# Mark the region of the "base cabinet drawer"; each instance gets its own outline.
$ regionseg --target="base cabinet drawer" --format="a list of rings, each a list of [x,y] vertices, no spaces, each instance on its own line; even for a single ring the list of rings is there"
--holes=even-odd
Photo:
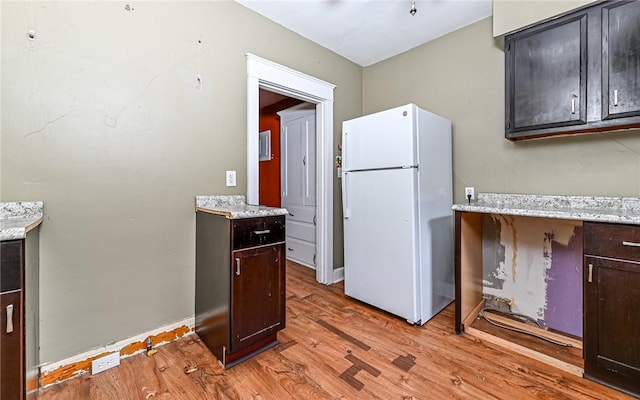
[[[316,249],[315,244],[303,241],[295,238],[287,237],[286,244],[286,257],[301,264],[308,266],[315,269]]]
[[[286,225],[287,235],[288,238],[295,238],[301,240],[310,242],[315,243],[316,239],[316,226],[307,223],[303,223],[295,221],[287,221]]]
[[[305,222],[311,224],[315,224],[316,214],[316,208],[307,206],[291,204],[284,204],[283,206],[288,210],[287,221],[294,221]]]
[[[584,222],[584,253],[590,255],[614,258],[635,261],[640,261],[640,227],[632,225],[602,223]]]

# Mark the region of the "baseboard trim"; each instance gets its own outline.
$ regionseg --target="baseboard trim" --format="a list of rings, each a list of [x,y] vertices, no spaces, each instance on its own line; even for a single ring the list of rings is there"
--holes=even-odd
[[[343,280],[344,280],[344,267],[341,267],[333,269],[333,283],[337,283]]]
[[[62,360],[41,365],[40,384],[42,388],[55,384],[80,375],[90,373],[91,369],[91,362],[95,359],[116,351],[120,352],[121,358],[129,357],[140,353],[147,350],[147,341],[151,338],[151,343],[154,348],[165,344],[177,339],[194,333],[195,329],[195,317],[191,316],[183,320],[172,323],[147,332],[136,335],[126,339],[93,349],[85,352]]]

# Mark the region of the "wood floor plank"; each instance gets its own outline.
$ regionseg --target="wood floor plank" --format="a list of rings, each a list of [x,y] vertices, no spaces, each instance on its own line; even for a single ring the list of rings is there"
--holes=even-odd
[[[317,284],[313,270],[287,262],[287,277],[286,328],[277,335],[281,344],[226,371],[195,334],[160,347],[152,358],[142,354],[122,360],[121,366],[93,376],[85,375],[42,390],[39,400],[81,400],[196,399],[200,400],[247,399],[263,400],[280,399],[454,399],[493,400],[512,399],[525,400],[544,399],[565,400],[588,399],[632,400],[630,396],[590,381],[567,373],[469,335],[455,335],[452,304],[423,326],[414,326],[401,319],[344,295],[342,283],[329,286]]]

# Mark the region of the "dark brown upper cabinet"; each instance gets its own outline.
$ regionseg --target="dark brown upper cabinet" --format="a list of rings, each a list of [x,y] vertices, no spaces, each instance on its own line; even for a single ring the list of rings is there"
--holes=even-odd
[[[507,134],[518,137],[520,132],[528,132],[547,128],[586,124],[586,68],[584,68],[586,58],[587,20],[586,13],[536,27],[510,37],[505,43],[505,49],[507,56],[506,70],[507,78]]]
[[[505,37],[505,71],[506,105],[505,137],[510,140],[528,139],[559,135],[596,132],[640,127],[640,23],[640,1],[607,1],[516,32]]]
[[[607,120],[640,116],[640,3],[635,2],[618,2],[602,6],[602,119]]]

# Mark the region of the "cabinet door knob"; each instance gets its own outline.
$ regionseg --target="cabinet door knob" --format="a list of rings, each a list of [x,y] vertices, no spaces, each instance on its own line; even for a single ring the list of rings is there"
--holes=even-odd
[[[236,275],[238,275],[239,276],[241,272],[240,271],[240,258],[235,258],[236,267],[235,270]]]
[[[13,314],[14,306],[15,305],[11,304],[6,307],[6,333],[11,333],[14,331],[13,322]]]
[[[593,282],[593,264],[588,264],[588,282]]]

